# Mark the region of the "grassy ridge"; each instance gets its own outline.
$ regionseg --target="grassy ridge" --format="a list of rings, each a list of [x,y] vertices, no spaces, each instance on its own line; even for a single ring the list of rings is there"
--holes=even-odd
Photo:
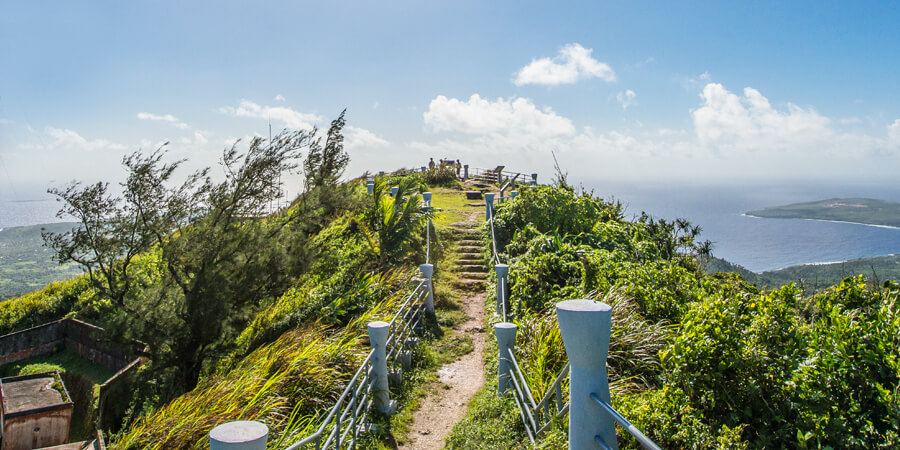
[[[765,208],[761,210],[749,211],[747,215],[766,218],[792,218],[840,221],[864,224],[900,227],[900,203],[874,199],[862,198],[835,198],[825,200],[792,204]]]

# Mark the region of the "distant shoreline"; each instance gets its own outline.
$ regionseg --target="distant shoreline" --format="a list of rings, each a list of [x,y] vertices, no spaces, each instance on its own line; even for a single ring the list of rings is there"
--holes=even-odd
[[[768,219],[787,220],[791,219],[798,220],[802,220],[837,223],[858,225],[895,230],[900,230],[900,227],[896,226],[858,222],[837,220],[796,217],[770,217],[755,215],[750,212],[740,214],[742,216],[760,219]]]

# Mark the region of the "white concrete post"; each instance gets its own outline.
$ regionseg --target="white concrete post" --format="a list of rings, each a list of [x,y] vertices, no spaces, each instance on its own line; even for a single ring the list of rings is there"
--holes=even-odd
[[[374,181],[369,180],[369,181],[366,182],[367,192],[367,194],[371,195],[373,193],[374,189],[374,185],[375,185]]]
[[[265,450],[267,443],[268,428],[264,423],[256,421],[234,421],[221,424],[212,429],[209,434],[210,444],[210,450]]]
[[[531,173],[532,180],[532,184],[535,185],[537,184],[537,178],[538,174],[537,173],[533,173],[532,175]]]
[[[503,286],[508,286],[508,278],[509,266],[505,264],[496,264],[495,269],[497,281],[496,290],[496,312],[502,316],[503,320],[506,320],[506,316],[503,315],[504,308],[509,313],[509,304],[506,290]]]
[[[395,197],[398,191],[399,191],[399,187],[395,186],[393,187],[391,187],[391,196],[394,197]]]
[[[486,220],[491,220],[493,213],[493,203],[495,195],[494,193],[484,193],[485,204],[486,210]]]
[[[372,377],[371,381],[374,400],[377,410],[383,414],[388,415],[392,414],[396,409],[396,402],[390,400],[388,371],[386,357],[386,347],[389,331],[389,323],[381,321],[376,321],[368,323],[368,332],[370,340],[370,345],[373,350],[371,362],[372,366]]]
[[[600,302],[582,299],[556,303],[559,327],[570,364],[569,450],[597,449],[594,437],[599,436],[609,448],[617,449],[617,441],[615,431],[615,422],[603,408],[590,398],[590,393],[596,393],[601,400],[609,402],[610,396],[606,364],[608,353],[611,329],[611,306]]]
[[[498,397],[503,396],[506,390],[512,387],[511,380],[510,382],[512,364],[509,357],[509,351],[514,349],[515,345],[517,329],[517,324],[502,322],[495,325],[495,334],[498,346],[499,355],[498,362]]]
[[[432,282],[434,266],[431,264],[420,264],[420,270],[422,274],[426,281],[426,287],[427,291],[426,298],[426,312],[433,314],[434,313],[433,290],[433,284]]]
[[[469,165],[467,164],[462,166],[464,170],[463,173],[463,177],[464,179],[468,179],[469,177]]]
[[[423,192],[422,195],[426,206],[431,206],[432,194],[431,192]]]
[[[510,197],[511,199],[515,199],[517,197],[518,193],[516,190],[514,190],[510,192]]]

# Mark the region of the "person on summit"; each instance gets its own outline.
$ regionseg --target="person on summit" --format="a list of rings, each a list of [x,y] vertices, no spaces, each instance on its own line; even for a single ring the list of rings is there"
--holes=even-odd
[[[430,157],[429,165],[428,163],[429,169],[430,170],[434,170],[435,166],[435,164],[432,157],[431,159]]]
[[[459,180],[460,176],[461,166],[460,160],[456,160],[455,166],[456,172],[456,176]]]

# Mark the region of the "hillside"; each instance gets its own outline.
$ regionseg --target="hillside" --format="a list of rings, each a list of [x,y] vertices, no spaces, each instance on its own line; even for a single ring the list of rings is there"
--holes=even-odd
[[[82,272],[77,265],[72,264],[61,266],[53,259],[53,251],[43,245],[41,234],[42,230],[59,233],[73,229],[74,223],[53,223],[32,226],[14,227],[0,229],[0,301],[39,289],[54,281],[64,280]]]
[[[835,198],[825,200],[770,207],[761,210],[749,211],[747,215],[766,218],[829,220],[864,224],[900,227],[900,203],[874,199],[862,198]]]
[[[0,303],[0,331],[7,332],[68,315],[107,327],[111,338],[140,338],[152,348],[143,367],[131,379],[131,398],[123,398],[123,428],[109,430],[111,448],[206,448],[211,427],[232,420],[259,420],[269,425],[269,448],[282,448],[312,433],[369,352],[365,324],[392,317],[413,286],[418,264],[427,259],[435,263],[435,314],[426,320],[403,384],[390,387],[391,397],[400,400],[400,414],[376,417],[377,432],[364,434],[360,448],[383,448],[409,442],[408,429],[431,430],[422,420],[441,420],[441,403],[425,393],[444,388],[438,368],[476,349],[466,364],[479,363],[478,351],[485,350],[484,384],[444,444],[449,448],[512,448],[530,445],[512,398],[496,396],[497,352],[490,327],[497,322],[495,277],[488,269],[498,259],[509,264],[509,319],[518,325],[516,357],[534,397],[543,398],[567,360],[554,313],[557,301],[590,297],[614,307],[608,367],[614,407],[663,448],[762,447],[888,447],[900,445],[900,284],[873,285],[864,277],[846,279],[815,294],[795,286],[767,285],[767,274],[753,274],[713,258],[705,269],[722,268],[726,273],[704,273],[708,249],[695,226],[685,220],[625,219],[622,204],[605,201],[565,185],[520,187],[517,198],[496,205],[493,230],[468,218],[464,230],[452,227],[475,213],[450,170],[420,173],[402,170],[376,178],[369,193],[360,178],[343,184],[332,177],[302,193],[287,209],[268,215],[236,215],[234,222],[212,220],[231,210],[218,210],[218,196],[207,199],[213,210],[135,252],[109,259],[119,271],[93,279],[79,277]],[[557,448],[566,441],[565,422],[560,420],[537,439],[541,448]],[[234,204],[231,184],[201,192],[223,196],[225,208]],[[471,282],[488,285],[487,294],[461,301]],[[472,315],[473,301],[486,303],[485,327]],[[422,203],[425,191],[434,191],[438,211]],[[181,284],[180,275],[189,274],[204,290]],[[491,255],[492,245],[480,237],[495,235],[498,255]],[[636,443],[620,434],[620,446],[631,449]],[[432,413],[417,416],[412,412],[419,404]],[[139,240],[118,241],[112,233],[110,243],[123,246]],[[172,215],[158,214],[150,226]],[[487,344],[471,335],[486,333]],[[109,225],[122,224],[120,214]]]
[[[806,294],[813,294],[840,283],[843,279],[862,275],[876,285],[889,280],[900,280],[900,254],[888,256],[865,258],[826,264],[809,264],[792,266],[776,270],[759,273],[751,272],[743,267],[718,258],[711,258],[704,268],[707,273],[724,272],[734,272],[739,274],[747,281],[761,288],[767,288],[774,289],[789,283],[797,283]]]

